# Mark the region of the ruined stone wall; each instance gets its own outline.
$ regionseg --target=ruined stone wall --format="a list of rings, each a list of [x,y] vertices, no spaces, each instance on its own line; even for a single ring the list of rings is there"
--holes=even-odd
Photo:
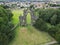
[[[25,9],[23,13],[23,14],[24,15],[19,17],[21,27],[22,26],[26,26],[30,24],[27,24],[26,18],[28,13],[30,13],[31,17],[31,25],[33,25],[35,21],[37,18],[38,17],[34,14],[34,10],[31,10]]]

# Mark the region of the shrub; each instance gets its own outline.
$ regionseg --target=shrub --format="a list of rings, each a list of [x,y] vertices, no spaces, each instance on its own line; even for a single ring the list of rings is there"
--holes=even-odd
[[[9,9],[9,11],[0,6],[0,45],[8,45],[9,42],[13,39],[14,35],[14,31],[11,31],[11,30],[13,27],[14,26],[11,22],[12,17],[13,15]]]
[[[42,10],[37,10],[39,14],[39,17],[36,21],[34,25],[35,27],[36,28],[40,30],[48,32],[52,37],[54,37],[60,44],[60,10],[58,9],[44,9]]]

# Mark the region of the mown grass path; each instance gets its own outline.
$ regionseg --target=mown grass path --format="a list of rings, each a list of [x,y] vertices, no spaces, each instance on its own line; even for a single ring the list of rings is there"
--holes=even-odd
[[[31,26],[26,26],[28,27],[19,27],[14,31],[16,31],[16,35],[14,39],[11,43],[11,45],[42,45],[48,42],[51,42],[53,40],[47,33],[36,30],[35,28]]]

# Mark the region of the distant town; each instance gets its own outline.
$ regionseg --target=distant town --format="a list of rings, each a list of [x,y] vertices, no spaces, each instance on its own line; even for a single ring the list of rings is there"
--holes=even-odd
[[[60,1],[59,1],[53,0],[55,1],[0,1],[0,5],[4,5],[8,6],[12,8],[21,8],[25,7],[23,8],[30,7],[30,5],[34,5],[35,8],[46,8],[44,9],[49,8],[60,8]],[[50,4],[54,5],[52,6],[48,5]]]

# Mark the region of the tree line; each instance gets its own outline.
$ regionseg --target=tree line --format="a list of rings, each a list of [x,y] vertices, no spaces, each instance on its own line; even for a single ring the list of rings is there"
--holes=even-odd
[[[13,27],[14,26],[11,21],[12,19],[13,13],[12,15],[11,11],[6,9],[5,7],[1,6],[0,7],[0,45],[8,45],[9,42],[12,41],[13,37],[14,39],[14,31],[11,31],[11,30]]]
[[[38,12],[39,16],[39,17],[36,21],[34,25],[34,27],[40,30],[40,31],[44,31],[47,32],[54,38],[58,41],[59,44],[60,42],[60,9],[37,9],[34,11]]]

